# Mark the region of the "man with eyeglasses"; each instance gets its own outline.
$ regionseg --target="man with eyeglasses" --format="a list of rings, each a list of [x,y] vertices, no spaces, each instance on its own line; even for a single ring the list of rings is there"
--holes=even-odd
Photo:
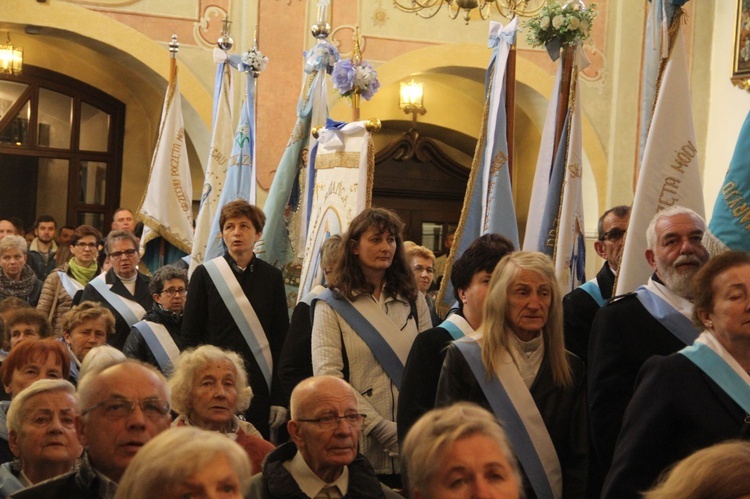
[[[147,442],[170,426],[168,386],[163,376],[152,367],[135,360],[127,360],[103,370],[95,376],[84,376],[79,383],[77,395],[79,411],[75,424],[78,437],[85,450],[79,469],[18,492],[12,496],[23,499],[40,498],[72,499],[85,498],[113,498],[116,492],[117,484],[134,456]]]
[[[645,257],[654,273],[647,283],[636,291],[613,299],[597,313],[590,332],[588,374],[588,395],[591,432],[597,464],[604,475],[609,469],[626,408],[633,394],[638,372],[647,359],[655,355],[670,355],[693,343],[700,333],[692,323],[692,278],[709,259],[709,254],[702,242],[706,226],[705,221],[695,211],[679,206],[674,206],[655,214],[646,232],[647,246]]]
[[[313,498],[401,498],[398,494],[379,482],[371,465],[357,450],[365,415],[360,413],[356,396],[351,386],[342,379],[331,376],[316,376],[300,382],[292,392],[290,404],[291,420],[286,424],[292,441],[285,443],[268,455],[264,463],[262,474],[254,475],[247,499],[261,499],[282,497]]]
[[[595,277],[569,293],[563,299],[564,325],[565,347],[584,361],[588,363],[588,347],[590,330],[595,316],[598,311],[612,296],[615,279],[622,256],[624,245],[624,237],[626,233],[630,217],[631,207],[626,205],[619,205],[605,211],[598,221],[598,237],[594,244],[595,252],[606,261]]]
[[[123,348],[123,352],[126,356],[146,362],[160,369],[165,376],[170,376],[174,363],[180,352],[180,334],[188,284],[187,271],[171,265],[167,265],[158,269],[151,278],[150,289],[154,302],[152,309],[145,315],[143,319],[133,326]]]
[[[109,233],[105,246],[105,251],[109,258],[111,265],[110,270],[100,275],[87,284],[81,296],[80,301],[95,301],[110,309],[116,319],[115,333],[108,338],[108,343],[117,349],[122,350],[131,328],[135,324],[140,321],[153,304],[153,299],[149,289],[149,277],[139,272],[137,266],[140,260],[138,249],[138,241],[132,233],[124,230],[117,230]]]

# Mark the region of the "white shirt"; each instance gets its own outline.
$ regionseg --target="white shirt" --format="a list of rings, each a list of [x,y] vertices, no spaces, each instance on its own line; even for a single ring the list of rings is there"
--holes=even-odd
[[[348,490],[348,467],[344,466],[342,473],[333,483],[327,483],[318,477],[311,469],[298,450],[293,459],[282,463],[283,467],[291,474],[302,492],[311,498],[316,498],[326,486],[335,485],[340,492],[342,497],[345,496]]]

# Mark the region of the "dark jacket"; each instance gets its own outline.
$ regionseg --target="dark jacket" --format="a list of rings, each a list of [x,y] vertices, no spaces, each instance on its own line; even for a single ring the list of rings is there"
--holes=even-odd
[[[592,326],[589,349],[588,386],[589,413],[592,439],[597,460],[602,473],[606,474],[609,468],[625,410],[633,394],[637,374],[646,360],[655,355],[670,355],[687,346],[669,331],[645,309],[633,292],[609,303],[598,312]]]
[[[399,396],[397,419],[398,442],[402,445],[408,431],[421,416],[435,407],[435,399],[441,370],[445,356],[445,351],[453,339],[446,329],[438,327],[427,330],[417,335],[409,353],[405,366]]]
[[[266,440],[270,437],[268,420],[271,405],[285,406],[285,399],[278,380],[278,361],[289,323],[285,290],[281,272],[271,265],[255,257],[244,271],[240,270],[229,255],[225,255],[246,296],[252,305],[264,330],[269,343],[273,361],[272,384],[270,392],[262,372],[253,354],[203,264],[197,267],[190,280],[182,327],[183,347],[188,348],[206,343],[237,352],[244,359],[254,397],[246,414],[247,420],[259,430]]]
[[[312,327],[310,305],[301,301],[295,307],[290,322],[289,328],[280,355],[278,371],[278,375],[286,404],[288,403],[292,391],[297,384],[303,380],[313,376],[311,346]]]
[[[103,496],[100,490],[101,481],[92,468],[85,453],[79,470],[70,472],[44,481],[15,493],[9,496],[14,499],[45,499],[49,498],[60,499],[99,499]]]
[[[40,253],[36,251],[28,251],[27,256],[27,263],[32,269],[40,280],[43,282],[46,278],[58,265],[58,264],[55,258],[55,252],[50,251],[47,258],[46,263],[44,256]]]
[[[579,287],[575,289],[563,297],[565,344],[566,349],[579,357],[584,363],[588,364],[588,352],[590,331],[595,317],[600,308],[599,304],[593,299],[589,293]],[[603,298],[608,301],[612,297],[615,276],[610,269],[609,264],[605,262],[595,278]]]
[[[283,463],[292,459],[297,452],[297,448],[292,441],[284,444],[268,455],[264,464],[262,474],[256,475],[251,482],[250,492],[245,499],[308,499],[308,496],[303,493],[290,473],[284,468]],[[371,464],[360,453],[349,466],[349,483],[346,498],[356,498],[360,499],[394,497],[400,497],[393,492],[380,484]]]
[[[543,360],[536,378],[529,390],[543,420],[555,448],[561,467],[563,479],[563,498],[577,499],[586,498],[588,465],[588,431],[586,411],[585,368],[581,360],[568,352],[568,356],[573,382],[570,388],[560,388],[554,385],[552,379],[552,373],[546,354]],[[464,356],[454,344],[448,348],[441,374],[436,399],[436,406],[441,407],[460,401],[473,401],[493,413],[490,405]],[[537,497],[524,472],[525,492],[527,499],[532,499]]]
[[[654,357],[647,361],[639,374],[636,390],[626,412],[611,468],[603,489],[602,498],[641,498],[639,492],[650,488],[663,470],[698,450],[731,439],[750,439],[750,424],[743,409],[728,396],[714,381],[692,362],[682,354],[674,354],[667,357]]]
[[[136,282],[135,293],[131,294],[122,282],[116,275],[112,268],[105,274],[105,282],[112,285],[110,290],[114,293],[130,300],[134,300],[138,303],[147,311],[151,309],[154,302],[149,289],[150,278],[142,273],[138,272]],[[131,327],[112,305],[108,303],[90,282],[84,289],[80,297],[81,302],[89,300],[100,303],[112,312],[116,320],[114,334],[108,337],[107,343],[121,351],[130,332]]]
[[[170,335],[177,345],[181,350],[181,337],[182,315],[178,315],[168,310],[163,309],[159,304],[154,303],[151,310],[143,317],[143,320],[154,323],[164,325]],[[132,327],[129,335],[123,347],[123,353],[128,357],[135,358],[161,369],[154,355],[140,331],[136,328]]]

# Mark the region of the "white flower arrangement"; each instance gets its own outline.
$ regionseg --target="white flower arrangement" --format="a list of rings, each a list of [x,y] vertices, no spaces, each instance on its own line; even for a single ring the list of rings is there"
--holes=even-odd
[[[524,27],[528,29],[527,40],[532,46],[537,46],[555,44],[559,46],[572,45],[590,38],[590,28],[597,13],[595,9],[597,4],[592,4],[585,8],[581,8],[577,5],[562,5],[556,2],[548,0],[537,16],[525,23]]]
[[[265,70],[268,62],[268,57],[264,56],[260,50],[256,48],[253,48],[246,52],[241,56],[241,60],[248,70],[252,71],[256,78],[259,74],[259,73]]]

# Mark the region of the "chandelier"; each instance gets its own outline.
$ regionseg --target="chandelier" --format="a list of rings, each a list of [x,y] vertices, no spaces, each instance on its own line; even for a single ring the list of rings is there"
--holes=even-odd
[[[499,14],[509,20],[517,16],[524,17],[534,16],[544,4],[544,0],[393,0],[394,7],[404,12],[416,14],[421,17],[428,19],[434,17],[444,4],[447,5],[448,14],[451,19],[456,19],[460,13],[467,25],[473,12],[476,8],[482,21],[488,19],[493,8]]]
[[[0,44],[0,74],[7,74],[18,75],[22,73],[23,57],[23,49],[19,47],[14,47],[11,42],[10,35],[8,32],[7,37],[7,41],[5,45]]]

